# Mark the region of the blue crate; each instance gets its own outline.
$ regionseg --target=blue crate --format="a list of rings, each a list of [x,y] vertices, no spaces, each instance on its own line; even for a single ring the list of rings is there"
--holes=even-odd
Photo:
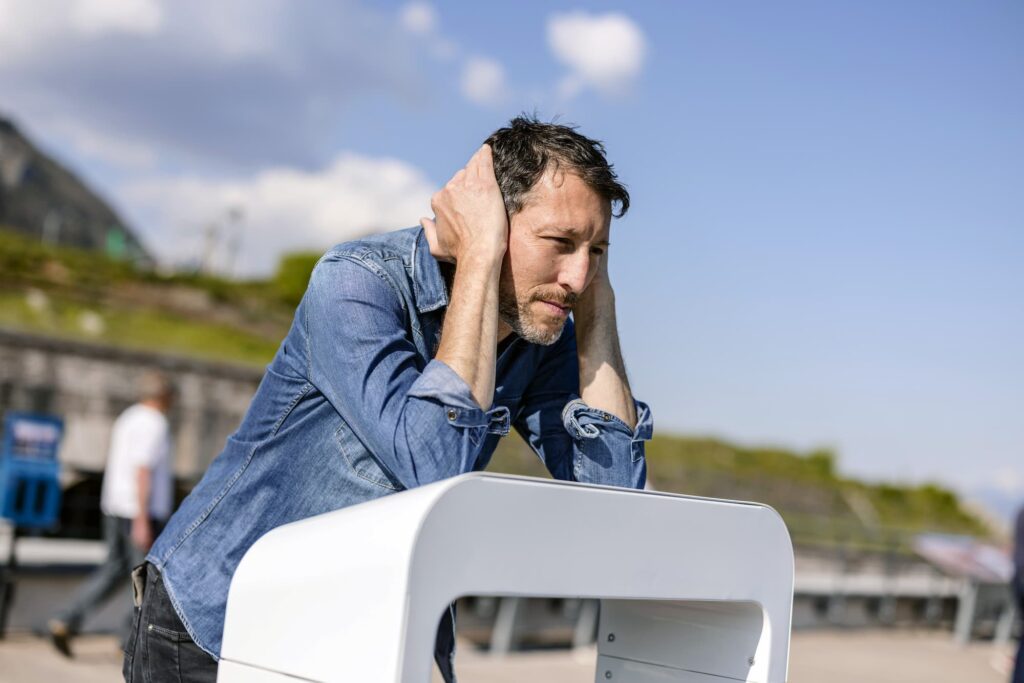
[[[4,418],[2,443],[0,447],[0,517],[8,518],[16,526],[23,529],[54,527],[59,519],[61,495],[57,454],[63,431],[63,421],[56,416],[13,412],[8,412]]]

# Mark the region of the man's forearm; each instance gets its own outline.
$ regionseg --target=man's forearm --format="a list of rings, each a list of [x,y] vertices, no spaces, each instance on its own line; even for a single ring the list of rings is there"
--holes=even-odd
[[[502,260],[491,257],[469,257],[458,263],[436,358],[447,364],[469,385],[473,397],[484,410],[489,409],[493,400],[495,381],[495,364],[498,322],[498,281]]]
[[[138,467],[136,474],[136,482],[138,511],[136,517],[141,518],[149,519],[149,505],[151,485],[151,470],[146,467]]]
[[[449,366],[469,385],[472,396],[483,409],[489,409],[493,400],[498,322],[498,282],[503,259],[508,243],[508,219],[504,202],[494,174],[491,148],[485,144],[473,156],[430,201],[436,218],[421,220],[433,257],[456,263],[456,271],[436,358]]]
[[[634,401],[628,382],[619,344],[614,302],[614,293],[610,286],[599,283],[597,290],[587,293],[573,310],[576,326],[581,395],[582,400],[589,406],[613,414],[625,422],[631,428],[635,428],[637,421]]]
[[[153,542],[149,513],[149,505],[152,481],[152,473],[150,469],[145,467],[138,467],[136,475],[138,510],[136,516],[132,521],[131,530],[132,543],[142,551],[148,551]]]

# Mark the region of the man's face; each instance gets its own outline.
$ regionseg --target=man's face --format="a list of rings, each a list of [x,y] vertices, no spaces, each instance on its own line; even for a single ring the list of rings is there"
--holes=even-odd
[[[509,241],[501,273],[499,289],[499,318],[518,335],[531,343],[549,345],[558,340],[571,309],[597,273],[607,248],[611,215],[609,202],[592,190],[575,173],[548,169],[532,189],[524,207],[510,219]]]

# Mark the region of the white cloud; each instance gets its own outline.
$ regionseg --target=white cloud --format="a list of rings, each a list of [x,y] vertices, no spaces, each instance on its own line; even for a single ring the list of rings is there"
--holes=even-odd
[[[645,36],[637,24],[624,15],[616,13],[597,15],[577,11],[551,16],[547,23],[548,44],[555,57],[570,70],[560,85],[560,94],[564,97],[572,97],[588,86],[606,95],[619,95],[627,91],[642,69],[647,49]]]
[[[203,251],[204,229],[213,222],[222,222],[230,209],[241,210],[239,250],[233,269],[235,274],[268,274],[282,251],[305,249],[319,250],[360,235],[415,225],[421,215],[430,215],[430,196],[436,188],[422,171],[404,161],[342,153],[321,171],[309,172],[286,167],[270,168],[251,177],[216,181],[199,177],[154,178],[129,184],[119,194],[133,212],[148,216],[146,241],[163,256],[177,263],[196,261]],[[214,264],[225,267],[231,235],[224,235]]]
[[[426,50],[437,60],[447,62],[454,60],[460,54],[460,49],[457,43],[440,32],[440,24],[439,15],[435,7],[431,4],[422,0],[414,0],[403,5],[398,14],[398,22],[402,29],[419,39]]]
[[[161,6],[154,0],[36,0],[32,2],[17,0],[0,0],[0,64],[13,62],[54,45],[54,41],[95,38],[108,33],[151,35],[159,31],[163,24],[164,15]]]
[[[401,8],[399,15],[399,21],[403,28],[411,33],[421,35],[431,35],[436,31],[438,24],[438,17],[436,9],[430,3],[415,0],[408,3]]]
[[[459,45],[441,32],[439,14],[434,5],[424,0],[411,0],[400,8],[398,14],[398,22],[402,29],[416,38],[427,51],[436,59],[443,62],[451,62],[462,56]],[[504,102],[508,95],[504,69],[501,64],[491,59],[470,56],[463,60],[461,65],[460,84],[462,94],[470,101],[478,105],[493,106]]]
[[[458,44],[441,33],[439,15],[435,6],[425,0],[411,0],[401,7],[398,14],[399,25],[407,32],[419,39],[425,49],[435,58],[441,61],[450,62],[462,56]],[[510,98],[504,67],[493,59],[477,56],[469,56],[462,60],[460,75],[460,90],[465,98],[475,104],[488,107],[501,105]]]
[[[179,4],[171,5],[173,10],[172,23],[178,40],[184,39],[187,31],[194,52],[204,52],[210,58],[220,61],[255,61],[262,57],[290,65],[304,57],[298,38],[289,33],[289,5],[287,0],[262,0],[256,3],[249,0],[223,0],[187,5],[178,0]],[[335,18],[327,16],[324,21],[331,22]]]
[[[356,2],[289,2],[285,0],[244,0],[192,1],[121,0],[112,3],[95,0],[0,0],[0,87],[2,112],[30,125],[45,138],[56,133],[48,124],[59,115],[73,116],[79,124],[107,140],[122,138],[148,143],[161,164],[179,167],[209,163],[250,169],[269,164],[315,167],[329,158],[322,141],[336,132],[352,103],[369,94],[391,96],[399,107],[420,100],[429,90],[416,54],[422,51],[397,24],[394,16]]]
[[[491,59],[480,57],[471,57],[464,63],[461,79],[461,90],[463,95],[472,102],[483,106],[496,106],[501,104],[509,97],[503,65]]]
[[[69,17],[73,25],[82,33],[92,35],[116,31],[141,34],[152,34],[158,31],[162,25],[163,13],[161,7],[155,0],[76,0],[72,5]]]

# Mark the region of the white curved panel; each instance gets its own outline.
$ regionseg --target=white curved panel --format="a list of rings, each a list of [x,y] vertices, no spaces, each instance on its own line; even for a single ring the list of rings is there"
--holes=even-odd
[[[793,551],[783,522],[772,509],[759,505],[499,475],[469,474],[278,528],[259,540],[244,558],[231,584],[222,659],[306,680],[423,683],[429,680],[437,621],[443,609],[458,596],[473,595],[604,598],[601,632],[620,630],[618,645],[598,641],[602,658],[678,668],[741,680],[782,683],[786,676],[793,581]]]

